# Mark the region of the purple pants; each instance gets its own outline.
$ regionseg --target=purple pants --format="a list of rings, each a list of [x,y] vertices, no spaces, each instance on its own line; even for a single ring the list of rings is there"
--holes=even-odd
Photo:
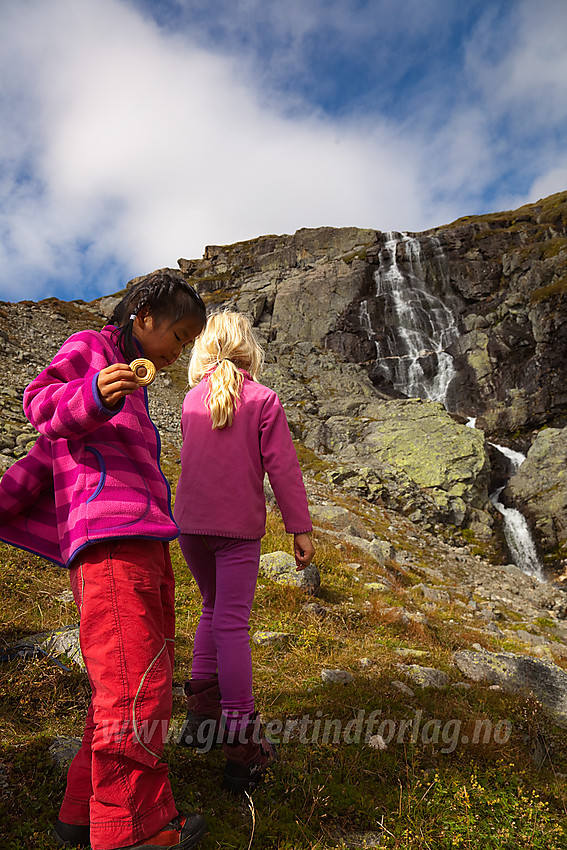
[[[237,729],[246,724],[254,708],[252,684],[252,664],[249,640],[249,619],[258,576],[261,539],[248,540],[208,535],[181,534],[179,538],[180,547],[199,588],[203,601],[201,614],[194,641],[192,675],[193,679],[210,679],[218,674],[222,708],[227,720],[228,728]]]

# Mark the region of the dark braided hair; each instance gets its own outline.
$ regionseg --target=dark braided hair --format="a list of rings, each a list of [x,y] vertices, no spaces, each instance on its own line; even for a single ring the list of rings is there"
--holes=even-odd
[[[171,324],[183,318],[193,318],[204,326],[206,322],[206,308],[201,298],[192,286],[176,270],[161,270],[146,275],[130,288],[115,309],[109,322],[117,327],[114,333],[116,342],[127,363],[140,355],[133,338],[133,316],[137,316],[141,309],[145,308],[155,321],[159,324],[166,320]]]

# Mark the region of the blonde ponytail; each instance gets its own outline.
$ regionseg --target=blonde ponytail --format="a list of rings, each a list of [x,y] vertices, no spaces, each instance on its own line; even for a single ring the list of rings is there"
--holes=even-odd
[[[263,364],[264,353],[254,337],[251,324],[247,318],[233,311],[226,311],[212,314],[205,328],[195,341],[189,367],[189,382],[192,387],[198,384],[204,377],[208,377],[209,390],[205,400],[211,416],[213,430],[231,426],[240,397],[244,379],[241,370],[248,371],[253,380],[257,381]]]
[[[209,377],[209,392],[206,400],[211,416],[213,429],[217,428],[221,429],[232,424],[233,416],[241,393],[243,381],[243,375],[230,360],[223,358]]]

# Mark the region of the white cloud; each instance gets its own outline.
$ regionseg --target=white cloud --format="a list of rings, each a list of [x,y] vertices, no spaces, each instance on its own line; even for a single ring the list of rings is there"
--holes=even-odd
[[[493,114],[505,115],[525,79],[520,75],[521,57],[539,53],[545,29],[535,27],[531,43],[529,14],[522,17],[523,35],[516,50],[507,49],[499,67],[511,69],[505,79],[518,81],[491,92],[481,60],[494,45],[496,34],[477,35],[470,51],[469,73],[491,108],[468,95],[436,125],[430,118],[441,114],[442,93],[432,92],[410,122],[396,124],[377,113],[341,119],[325,117],[294,94],[271,96],[266,75],[257,69],[246,49],[225,56],[194,43],[192,30],[165,31],[125,0],[29,0],[4,10],[0,38],[0,69],[5,107],[0,116],[5,174],[1,186],[5,200],[0,221],[0,293],[12,299],[50,294],[56,277],[69,296],[80,297],[76,282],[109,269],[110,278],[98,284],[109,292],[128,277],[165,265],[175,265],[177,258],[201,256],[204,246],[324,225],[419,230],[473,211],[489,182],[497,180],[501,151],[490,125]],[[299,4],[296,18],[272,20],[272,32],[282,39],[277,49],[299,57],[298,46],[326,11],[337,28],[348,7],[344,0]],[[548,174],[546,186],[562,174],[551,154],[537,173]],[[562,86],[544,61],[551,105]],[[354,46],[359,22],[352,21],[345,33]]]
[[[19,112],[20,138],[37,138],[42,141],[29,157],[35,191],[24,197],[15,180],[11,186],[12,204],[5,222],[5,258],[21,265],[20,274],[51,276],[77,274],[72,264],[80,255],[70,247],[83,241],[94,242],[86,254],[93,262],[107,252],[137,271],[174,263],[178,256],[200,256],[206,243],[232,241],[271,232],[289,232],[303,226],[374,224],[401,226],[403,215],[421,225],[416,196],[410,149],[387,125],[341,126],[311,115],[295,120],[283,118],[276,109],[261,108],[249,83],[246,87],[232,63],[196,48],[181,36],[164,37],[156,27],[116,0],[81,3],[79,14],[75,0],[54,0],[47,9],[40,3],[25,5],[34,10],[33,21],[13,13],[9,33],[16,68],[27,67],[25,76],[14,81],[15,102],[25,92],[29,106]],[[69,268],[59,266],[62,256]]]
[[[547,196],[558,192],[567,190],[567,162],[565,165],[552,169],[535,180],[529,192],[529,200],[534,202]]]
[[[469,44],[468,55],[469,73],[478,87],[489,120],[506,120],[509,129],[519,136],[532,136],[541,130],[549,132],[567,120],[567,51],[565,35],[567,31],[567,4],[562,0],[520,0],[509,22],[509,28],[502,32],[494,28],[495,21],[490,15],[482,20]]]

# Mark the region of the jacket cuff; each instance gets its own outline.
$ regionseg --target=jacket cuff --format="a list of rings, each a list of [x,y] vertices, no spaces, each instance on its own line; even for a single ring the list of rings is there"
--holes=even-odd
[[[125,397],[123,397],[117,405],[111,409],[107,408],[103,403],[98,386],[98,378],[100,371],[93,376],[91,386],[93,398],[98,409],[102,413],[107,417],[111,418],[112,417],[122,410],[125,402]]]

